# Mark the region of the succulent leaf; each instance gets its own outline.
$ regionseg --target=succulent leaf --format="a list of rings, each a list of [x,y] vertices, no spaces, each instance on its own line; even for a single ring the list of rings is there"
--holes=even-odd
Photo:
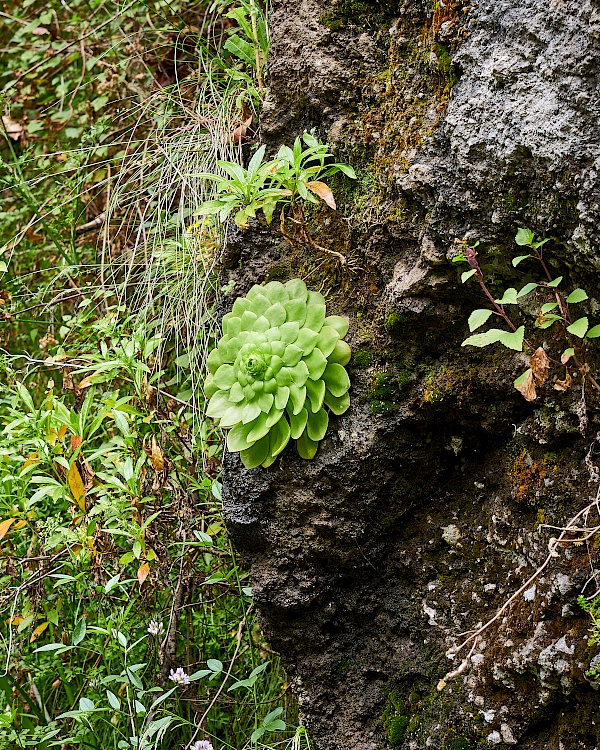
[[[349,407],[350,403],[349,394],[347,393],[340,397],[334,397],[327,389],[324,398],[324,402],[334,414],[339,415],[344,413]]]
[[[300,456],[305,459],[312,459],[315,455],[318,447],[318,443],[310,439],[305,431],[302,435],[297,442],[297,449]]]
[[[291,428],[291,437],[294,439],[298,439],[302,434],[306,428],[308,417],[308,413],[306,409],[302,408],[299,413],[300,414],[295,415],[287,409]]]
[[[295,279],[284,284],[274,281],[262,286],[254,285],[245,298],[236,299],[231,313],[223,317],[223,336],[207,358],[208,372],[204,386],[208,401],[207,416],[217,420],[222,428],[229,429],[227,444],[230,451],[239,452],[245,467],[270,466],[291,440],[296,440],[298,453],[305,459],[313,458],[329,424],[328,410],[335,414],[343,414],[350,405],[348,390],[351,384],[343,366],[350,360],[350,347],[342,339],[348,331],[348,322],[340,316],[326,316],[325,300],[319,292],[309,291],[303,281]]]

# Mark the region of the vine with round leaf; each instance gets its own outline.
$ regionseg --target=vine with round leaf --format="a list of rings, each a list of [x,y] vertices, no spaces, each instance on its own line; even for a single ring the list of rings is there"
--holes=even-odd
[[[472,333],[483,326],[493,315],[503,321],[509,329],[491,328],[481,333],[473,334],[463,341],[462,346],[484,347],[496,343],[519,352],[525,350],[529,355],[529,367],[514,382],[515,387],[527,401],[534,401],[537,395],[535,385],[542,386],[548,380],[551,365],[565,367],[564,378],[555,380],[554,389],[560,391],[567,391],[574,382],[568,364],[573,363],[583,379],[595,389],[600,391],[600,385],[593,376],[586,361],[586,341],[600,336],[600,324],[590,327],[588,315],[577,317],[573,315],[571,306],[589,300],[586,291],[578,287],[565,296],[561,290],[562,276],[554,277],[547,264],[543,254],[543,247],[550,239],[535,240],[534,232],[526,228],[519,228],[515,240],[516,244],[527,249],[527,253],[516,256],[512,261],[514,268],[529,260],[534,260],[541,266],[545,279],[527,283],[519,290],[512,287],[505,290],[501,297],[495,298],[485,281],[483,272],[477,259],[477,242],[471,246],[465,241],[460,242],[461,250],[452,260],[467,263],[471,268],[461,274],[462,284],[474,277],[492,307],[475,309],[468,318],[469,329]],[[562,328],[567,345],[557,359],[551,359],[543,345],[536,346],[530,338],[526,338],[524,325],[517,326],[507,311],[507,307],[516,306],[535,290],[547,298],[538,309],[534,327],[538,330],[544,330],[556,326]]]

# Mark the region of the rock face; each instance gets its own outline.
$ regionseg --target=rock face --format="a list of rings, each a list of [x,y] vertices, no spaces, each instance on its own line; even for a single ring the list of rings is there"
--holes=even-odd
[[[343,417],[334,419],[314,461],[304,462],[290,448],[271,469],[244,470],[237,455],[225,456],[224,509],[230,534],[252,572],[255,599],[265,634],[284,661],[316,750],[406,748],[465,750],[489,746],[568,750],[598,747],[600,718],[594,680],[584,673],[598,662],[588,640],[590,620],[577,603],[577,595],[596,591],[597,541],[560,544],[545,570],[525,587],[477,642],[468,668],[438,692],[438,680],[458,666],[469,647],[450,661],[445,652],[462,640],[460,634],[487,621],[547,558],[549,539],[563,526],[595,497],[598,485],[598,398],[588,387],[582,403],[581,375],[573,367],[574,387],[563,393],[552,388],[565,369],[556,368],[530,404],[511,385],[529,357],[497,345],[482,350],[463,346],[470,311],[487,303],[474,281],[461,286],[454,240],[480,241],[479,259],[493,294],[543,278],[533,261],[513,268],[515,230],[523,225],[552,240],[545,248],[548,267],[568,291],[579,285],[596,297],[600,216],[597,177],[600,148],[600,6],[593,0],[504,0],[494,3],[371,2],[302,0],[295,4],[273,0],[269,92],[261,119],[261,137],[273,150],[312,127],[360,172],[357,184],[336,186],[341,212],[318,211],[309,221],[308,233],[319,241],[303,246],[261,226],[230,238],[227,258],[237,294],[265,279],[299,275],[327,295],[330,312],[349,317],[353,406]],[[535,342],[557,360],[566,345],[562,331],[534,328],[535,315],[550,293],[540,288],[511,309]],[[335,256],[319,255],[317,244],[343,254],[347,263],[335,268]],[[598,303],[592,299],[578,308],[596,324]],[[593,373],[600,370],[593,342],[587,358]],[[593,509],[578,524],[596,526],[598,513]]]

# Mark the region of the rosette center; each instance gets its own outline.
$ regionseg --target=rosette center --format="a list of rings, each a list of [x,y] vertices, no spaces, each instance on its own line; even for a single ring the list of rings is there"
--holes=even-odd
[[[257,352],[252,352],[243,357],[242,364],[247,373],[255,379],[261,379],[268,366],[263,355]]]

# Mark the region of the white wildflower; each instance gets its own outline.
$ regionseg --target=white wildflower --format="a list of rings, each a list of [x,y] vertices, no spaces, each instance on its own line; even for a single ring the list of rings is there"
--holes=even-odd
[[[147,631],[150,635],[157,636],[161,635],[165,632],[164,627],[162,622],[155,620],[151,620],[148,626]]]
[[[178,667],[177,670],[170,669],[169,679],[173,681],[179,685],[185,686],[190,684],[190,680],[188,674],[180,667]]]

